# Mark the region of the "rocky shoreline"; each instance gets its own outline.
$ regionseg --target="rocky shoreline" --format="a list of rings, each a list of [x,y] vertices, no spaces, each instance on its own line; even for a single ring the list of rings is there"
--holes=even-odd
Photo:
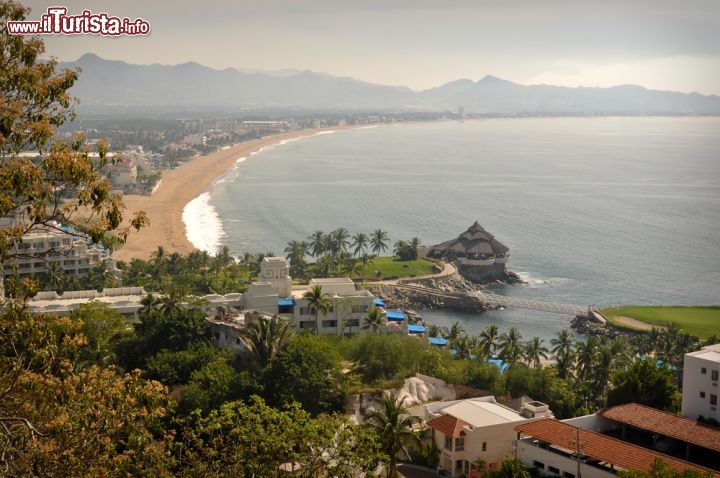
[[[442,277],[430,278],[414,281],[404,281],[400,284],[376,284],[368,287],[369,291],[384,302],[389,309],[413,310],[424,309],[440,309],[464,312],[482,312],[495,309],[498,307],[482,303],[466,294],[483,288],[483,284],[479,284],[464,278],[457,274]],[[638,332],[626,329],[618,328],[609,323],[605,323],[591,315],[578,315],[573,318],[570,324],[571,329],[582,335],[606,335],[613,339],[622,336],[634,335]],[[515,284],[523,283],[522,279],[515,273],[507,271],[506,276],[508,280],[502,283]]]
[[[496,309],[496,307],[488,304],[484,304],[466,294],[482,289],[483,284],[479,284],[455,274],[449,276],[424,279],[416,281],[405,281],[401,284],[381,284],[369,286],[368,290],[376,296],[383,300],[388,308],[395,309],[442,309],[469,312],[479,312]],[[501,282],[509,284],[523,282],[520,277],[510,271],[505,274],[507,280]]]

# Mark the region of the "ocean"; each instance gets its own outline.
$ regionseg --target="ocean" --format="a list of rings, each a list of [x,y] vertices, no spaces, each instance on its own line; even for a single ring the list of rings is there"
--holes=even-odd
[[[184,216],[192,243],[211,252],[226,244],[234,254],[272,252],[281,255],[289,240],[303,240],[314,231],[344,227],[352,233],[386,229],[392,241],[418,236],[426,246],[454,238],[476,221],[510,249],[509,269],[519,274],[527,283],[513,286],[491,286],[496,293],[568,304],[603,306],[641,304],[720,304],[720,117],[581,117],[488,119],[406,124],[347,130],[285,142],[242,159],[206,193],[187,206]],[[448,325],[457,320],[474,335],[493,322],[503,331],[518,326],[525,339],[537,336],[548,340],[570,323],[569,316],[509,308],[480,314],[461,314],[444,311],[421,311],[428,321]]]

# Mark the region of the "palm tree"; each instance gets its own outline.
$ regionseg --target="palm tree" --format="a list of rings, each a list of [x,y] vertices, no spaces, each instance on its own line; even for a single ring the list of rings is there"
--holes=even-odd
[[[455,341],[461,337],[466,335],[466,332],[462,326],[456,320],[451,326],[448,332],[447,338],[450,343]]]
[[[575,366],[577,379],[583,381],[591,377],[593,368],[596,348],[599,343],[597,336],[591,334],[585,342],[578,342],[575,347],[576,357],[576,361]]]
[[[156,251],[152,252],[152,262],[154,266],[154,271],[157,279],[163,273],[165,269],[165,260],[166,252],[163,246],[158,246]]]
[[[543,345],[544,340],[538,337],[534,337],[526,343],[524,353],[528,366],[533,364],[535,369],[540,368],[541,359],[548,359],[549,349]]]
[[[363,252],[360,256],[358,260],[362,266],[362,282],[364,286],[365,280],[365,272],[367,265],[369,265],[374,260],[376,256],[374,254],[370,254]]]
[[[330,233],[331,240],[330,244],[331,252],[335,254],[346,251],[350,243],[349,239],[350,235],[348,231],[345,228],[341,227]]]
[[[428,327],[428,337],[436,337],[443,338],[447,337],[448,331],[446,327],[441,326],[437,324],[430,324]]]
[[[358,233],[352,237],[352,241],[351,246],[353,249],[353,253],[356,257],[366,252],[368,243],[369,243],[369,239],[367,235],[363,233]]]
[[[325,251],[325,233],[320,230],[316,230],[312,235],[307,238],[308,246],[311,257],[317,258],[321,256]]]
[[[416,237],[412,237],[408,244],[411,250],[412,254],[413,260],[417,259],[419,254],[418,250],[421,243],[420,239]]]
[[[371,329],[372,332],[378,334],[382,332],[382,328],[385,324],[385,319],[381,310],[381,309],[374,307],[369,310],[368,314],[365,318],[362,328],[365,329]]]
[[[260,368],[264,367],[282,350],[293,334],[290,323],[288,320],[276,315],[269,319],[261,315],[256,320],[252,320],[240,333],[240,338],[243,343],[253,354]]]
[[[230,253],[229,247],[225,244],[216,254],[216,259],[221,267],[221,268],[225,268],[235,260]]]
[[[461,359],[467,359],[471,357],[473,350],[472,341],[464,334],[459,336],[451,342],[451,347],[456,353],[456,358]]]
[[[420,445],[420,439],[412,430],[412,426],[418,419],[409,414],[401,401],[394,395],[387,395],[383,399],[379,409],[368,414],[364,423],[377,433],[382,449],[389,458],[386,477],[397,478],[397,456],[402,452],[405,456],[409,456],[406,446],[408,444],[415,444]]]
[[[46,290],[54,290],[60,292],[62,292],[66,281],[65,272],[60,262],[58,261],[49,261],[47,265],[46,271],[47,279],[48,280],[46,286],[49,288]]]
[[[551,352],[555,360],[559,378],[568,379],[571,370],[574,352],[574,347],[575,341],[569,329],[564,329],[557,333],[557,338],[550,339],[552,347]]]
[[[305,271],[305,257],[307,253],[308,245],[305,241],[301,241],[293,240],[285,247],[284,251],[290,264],[292,277],[301,277]]]
[[[308,306],[315,314],[316,334],[319,334],[319,315],[322,311],[323,316],[326,316],[332,304],[327,293],[323,292],[321,285],[316,285],[304,293],[303,298],[308,299]]]
[[[389,238],[388,233],[380,229],[377,229],[371,234],[370,243],[373,253],[378,256],[383,252],[388,249],[388,244]]]
[[[480,334],[480,342],[482,353],[485,359],[490,358],[494,353],[498,346],[499,335],[499,331],[497,325],[491,324],[486,327]]]
[[[500,340],[500,353],[499,355],[502,360],[510,364],[517,364],[523,357],[522,337],[519,331],[516,327],[511,327],[508,332],[501,335]]]

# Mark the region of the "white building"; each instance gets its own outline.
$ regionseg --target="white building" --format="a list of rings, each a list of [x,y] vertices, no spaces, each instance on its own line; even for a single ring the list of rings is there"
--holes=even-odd
[[[516,426],[520,438],[516,446],[517,458],[527,466],[534,468],[545,476],[558,476],[566,478],[612,478],[621,470],[649,472],[655,460],[660,459],[676,471],[693,470],[703,474],[707,472],[714,478],[720,477],[720,473],[696,464],[698,462],[717,462],[720,450],[720,431],[697,423],[690,419],[634,403],[630,403],[609,408],[595,414],[561,421],[545,419]],[[654,443],[655,450],[629,442]],[[673,451],[673,455],[661,453],[660,449]]]
[[[47,271],[50,263],[58,264],[67,275],[87,276],[90,270],[103,261],[109,261],[109,267],[111,271],[115,271],[115,263],[110,257],[110,251],[97,244],[92,243],[87,235],[52,221],[49,225],[36,227],[22,237],[22,241],[11,247],[9,253],[13,258],[12,262],[6,262],[3,266],[3,272],[5,276],[12,275],[16,270],[21,278],[39,275]]]
[[[546,417],[553,417],[548,405],[535,401],[524,404],[522,412],[518,412],[497,402],[493,396],[429,404],[426,408],[426,425],[433,430],[433,439],[441,452],[439,466],[454,476],[475,476],[476,471],[472,467],[478,460],[482,460],[488,468],[493,469],[514,452],[517,434],[515,429],[517,425]]]
[[[685,354],[683,370],[683,384],[682,415],[694,419],[713,419],[720,422],[720,412],[718,412],[718,397],[720,393],[720,344],[705,346],[701,350]]]
[[[350,278],[328,278],[326,279],[312,279],[307,286],[293,289],[291,295],[284,301],[280,303],[280,314],[294,321],[297,330],[301,331],[318,329],[318,333],[339,335],[356,333],[362,330],[362,320],[374,305],[375,298],[368,290],[357,290],[355,283]],[[316,312],[314,308],[310,307],[309,300],[303,297],[306,292],[310,290],[315,286],[321,286],[331,304],[326,314],[319,312],[316,323]]]

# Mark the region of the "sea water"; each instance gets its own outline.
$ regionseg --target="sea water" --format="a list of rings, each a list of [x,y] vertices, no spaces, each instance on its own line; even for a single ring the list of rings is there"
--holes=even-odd
[[[508,267],[526,280],[522,285],[491,287],[495,293],[567,304],[604,306],[630,304],[719,304],[720,296],[720,117],[584,117],[580,118],[517,118],[407,124],[341,131],[280,144],[257,153],[231,171],[202,198],[202,207],[195,217],[216,217],[213,234],[191,242],[210,251],[227,244],[233,253],[273,252],[281,256],[288,241],[305,239],[315,230],[331,231],[339,227],[368,234],[379,228],[387,231],[392,242],[418,237],[428,246],[456,237],[476,221],[511,249]],[[443,311],[424,311],[427,320],[447,325],[458,319],[470,333],[477,333],[492,322],[503,331],[516,325],[526,339],[537,335],[547,340],[570,323],[568,316],[516,309],[509,309],[481,314],[460,314]],[[184,215],[190,231],[196,227],[191,213]]]

